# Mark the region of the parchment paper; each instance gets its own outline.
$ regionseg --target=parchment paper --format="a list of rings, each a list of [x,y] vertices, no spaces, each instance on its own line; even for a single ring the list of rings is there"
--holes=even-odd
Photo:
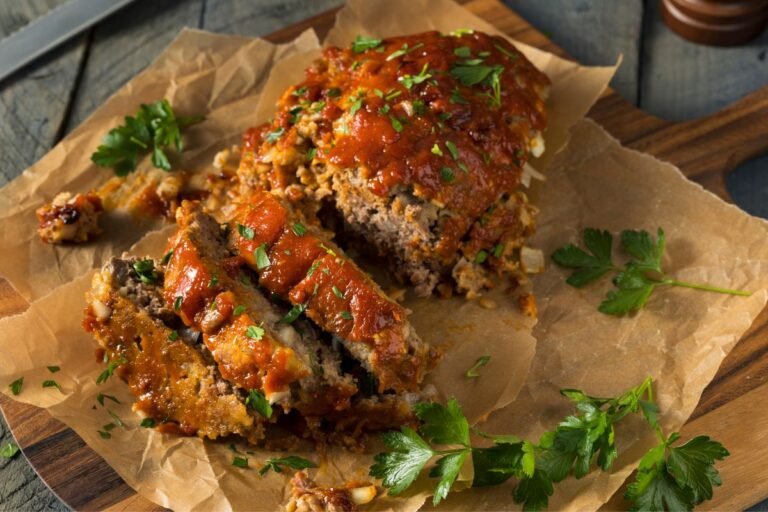
[[[165,96],[184,114],[208,111],[208,121],[190,130],[183,166],[191,170],[202,169],[216,151],[237,140],[241,131],[269,115],[282,81],[293,81],[317,44],[311,32],[285,47],[256,40],[185,30],[153,66],[130,82],[59,146],[0,193],[0,243],[5,253],[0,270],[33,304],[25,314],[0,321],[0,346],[5,362],[0,371],[0,390],[17,377],[25,375],[25,390],[18,399],[45,408],[74,429],[139,492],[155,502],[181,510],[273,510],[285,501],[286,477],[273,474],[261,480],[254,470],[234,470],[226,445],[161,435],[138,427],[138,418],[130,412],[128,391],[116,378],[97,388],[94,380],[104,367],[89,357],[95,344],[80,328],[84,292],[90,280],[88,269],[128,247],[147,229],[122,232],[120,239],[76,249],[47,247],[34,240],[33,210],[63,188],[79,191],[98,186],[109,174],[90,165],[88,156],[103,134],[140,104]],[[635,317],[621,320],[600,315],[595,308],[605,290],[598,285],[577,291],[565,286],[560,269],[551,269],[533,281],[541,312],[535,333],[540,342],[524,392],[511,406],[492,415],[484,430],[531,436],[552,425],[566,410],[556,391],[559,387],[583,387],[595,394],[612,394],[637,383],[649,373],[660,379],[659,396],[667,428],[676,428],[686,419],[722,359],[765,304],[765,225],[685,181],[674,168],[621,148],[596,126],[582,121],[572,131],[577,140],[547,165],[567,140],[569,131],[603,90],[614,68],[585,68],[520,45],[529,57],[553,79],[546,159],[534,164],[550,174],[538,201],[543,213],[534,243],[547,251],[576,238],[581,228],[587,225],[614,229],[664,226],[669,236],[669,265],[678,276],[758,291],[751,298],[731,298],[685,290],[657,291],[648,309]],[[457,396],[470,416],[475,419],[515,398],[534,352],[530,324],[506,302],[498,300],[499,310],[481,310],[473,303],[460,305],[477,310],[466,315],[456,302],[409,303],[417,330],[430,342],[448,344],[448,354],[433,378],[446,395]],[[445,31],[465,26],[495,32],[492,27],[446,0],[355,1],[343,10],[329,40],[345,45],[359,33],[382,36],[434,28]],[[649,440],[630,427],[620,440],[623,453],[615,473],[560,485],[553,508],[595,508],[608,499],[635,464]],[[331,450],[325,456],[318,480],[335,484],[347,479],[365,480],[370,458]],[[461,493],[447,500],[446,508],[513,508],[508,486]],[[95,431],[111,419],[102,406],[92,410],[97,392],[118,395],[123,405],[106,403],[128,426],[115,430],[111,440],[102,440]],[[406,498],[376,500],[371,510],[416,510],[428,495],[423,481]],[[481,378],[468,383],[460,374],[480,355],[493,355]],[[132,252],[149,254],[169,233],[152,233]],[[49,377],[45,366],[54,364],[63,368],[56,376],[64,392],[39,387]],[[261,451],[249,457],[254,468],[272,454]],[[479,342],[463,333],[467,329],[482,336]],[[469,467],[461,480],[472,478]],[[474,318],[473,326],[459,319]],[[302,454],[317,461],[317,454]]]

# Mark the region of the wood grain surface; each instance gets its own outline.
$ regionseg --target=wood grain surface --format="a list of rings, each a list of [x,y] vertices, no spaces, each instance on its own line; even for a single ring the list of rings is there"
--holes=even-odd
[[[768,409],[754,406],[768,401],[768,312],[764,311],[726,360],[682,433],[686,437],[705,432],[722,441],[733,455],[719,466],[726,484],[704,508],[715,510],[743,508],[767,497],[768,487],[764,483],[768,474]],[[656,155],[677,165],[690,177],[725,198],[724,173],[739,163],[766,150],[768,143],[768,92],[768,88],[706,118],[684,123],[670,123],[647,115],[610,90],[591,111],[591,116],[627,145]],[[0,395],[0,405],[24,453],[48,485],[71,507],[80,510],[154,510],[158,508],[135,494],[78,436],[41,410],[18,403]],[[129,13],[113,22],[122,25],[117,36],[104,24],[82,37],[101,40],[89,56],[84,55],[86,43],[75,40],[48,64],[37,64],[43,81],[47,73],[68,73],[72,65],[84,65],[83,76],[87,94],[79,94],[68,116],[53,100],[40,115],[59,123],[66,119],[71,126],[78,123],[131,75],[112,71],[116,61],[137,72],[155,55],[135,49],[139,44],[123,44],[132,36],[125,24],[158,23],[156,37],[173,37],[175,30],[163,30],[164,24],[178,16],[193,20],[203,17],[203,9],[216,1],[178,3],[154,0],[158,10],[154,20],[132,19]],[[554,53],[563,53],[554,43],[496,0],[468,0],[466,7],[515,38]],[[314,26],[322,36],[333,23],[333,11],[323,13],[273,34],[269,39],[279,42],[290,39],[306,28]],[[66,127],[49,125],[30,127],[30,138],[39,143],[41,154],[10,161],[9,165],[24,167],[42,154]],[[0,283],[0,316],[18,313],[26,308],[25,302],[5,283]],[[226,17],[212,17],[216,30],[229,31]],[[316,13],[339,2],[309,2]],[[13,148],[0,147],[0,169],[4,158],[13,158]],[[241,20],[231,30],[247,34],[248,24]],[[618,495],[611,504],[611,508],[626,507]],[[29,94],[31,102],[38,91],[27,89],[13,94]],[[43,10],[52,4],[41,1],[33,4]],[[18,87],[30,88],[34,85],[23,79]]]

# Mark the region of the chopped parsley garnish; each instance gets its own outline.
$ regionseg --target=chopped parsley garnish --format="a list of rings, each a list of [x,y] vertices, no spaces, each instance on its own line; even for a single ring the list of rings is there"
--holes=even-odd
[[[459,161],[458,163],[457,161],[457,166],[465,173],[469,173],[469,170],[467,166],[464,162]]]
[[[315,157],[317,150],[317,148],[313,147],[314,148],[310,148],[308,152],[306,157],[307,161],[312,161]]]
[[[325,106],[326,105],[325,101],[317,101],[312,104],[312,111],[316,113],[316,112],[320,112]]]
[[[336,252],[332,249],[328,247],[323,243],[319,243],[319,245],[318,246],[322,249],[328,254],[334,257],[336,257],[337,256]]]
[[[386,104],[384,105],[378,109],[378,112],[384,115],[388,114],[389,113],[391,109],[390,105]]]
[[[153,428],[156,426],[156,422],[153,418],[147,417],[149,418],[144,418],[140,423],[140,427],[145,428]]]
[[[174,310],[179,311],[181,308],[183,301],[183,297],[181,296],[177,296],[174,301]]]
[[[155,283],[159,278],[159,274],[155,271],[154,262],[150,257],[145,259],[140,259],[135,261],[132,266],[142,283],[149,284]]]
[[[306,86],[303,86],[293,91],[292,94],[294,96],[298,96],[296,97],[302,96],[306,93],[308,89]]]
[[[262,476],[271,470],[277,473],[281,473],[283,470],[283,466],[298,470],[317,467],[317,465],[313,462],[298,456],[291,455],[286,457],[276,458],[271,458],[266,461],[264,466],[259,470],[259,474]]]
[[[402,122],[392,115],[389,115],[390,122],[394,130],[399,133],[402,132],[403,128]]]
[[[484,250],[479,250],[474,259],[475,264],[481,264],[485,262],[488,256],[488,253]]]
[[[384,99],[388,101],[389,101],[396,98],[402,94],[402,91],[393,89],[393,90],[388,91],[387,95]]]
[[[248,458],[235,455],[233,459],[232,465],[236,467],[244,469],[249,468],[248,462]]]
[[[468,86],[472,86],[482,84],[490,87],[492,92],[487,94],[494,105],[499,106],[501,101],[501,75],[504,69],[502,66],[494,66],[480,65],[474,62],[468,62],[456,65],[451,69],[450,74],[463,85]]]
[[[9,385],[9,387],[11,391],[14,396],[18,396],[20,394],[23,387],[24,380],[24,376],[20,378],[15,380]]]
[[[459,156],[458,148],[457,147],[452,141],[448,140],[445,143],[445,145],[449,151],[451,155],[454,160],[458,160]]]
[[[283,127],[280,127],[275,130],[271,132],[270,132],[266,135],[265,140],[271,144],[273,144],[284,134],[285,130]]]
[[[212,275],[209,281],[208,286],[210,288],[212,288],[218,285],[218,277],[215,273],[214,275]]]
[[[246,311],[246,306],[241,304],[241,305],[236,306],[233,311],[233,316],[238,316],[242,314]]]
[[[675,286],[732,295],[749,296],[751,292],[723,288],[702,284],[698,284],[675,280],[666,274],[661,267],[661,263],[665,247],[664,231],[659,227],[656,241],[647,231],[625,230],[621,232],[621,246],[632,259],[621,268],[614,265],[612,259],[612,236],[609,232],[588,228],[583,231],[584,244],[590,253],[570,243],[551,254],[553,261],[563,267],[575,269],[565,282],[575,287],[581,287],[600,278],[609,271],[618,272],[612,281],[617,289],[610,291],[598,308],[600,312],[611,315],[622,315],[641,309],[647,302],[654,290],[659,286]]]
[[[444,182],[449,183],[453,182],[455,177],[454,173],[452,169],[448,167],[442,167],[440,171],[440,176],[441,178]]]
[[[136,170],[139,155],[150,152],[153,166],[166,171],[171,171],[171,164],[163,149],[172,146],[179,152],[183,151],[182,130],[203,120],[204,116],[177,117],[169,102],[164,99],[150,104],[142,104],[135,117],[127,116],[123,125],[114,128],[102,139],[102,143],[91,156],[91,160],[98,166],[112,168],[117,176],[125,176]]]
[[[471,368],[466,371],[465,376],[467,378],[475,378],[479,377],[479,369],[485,366],[490,362],[491,356],[485,355],[477,359],[477,360]]]
[[[61,388],[59,384],[54,380],[45,380],[42,384],[43,389],[44,388],[55,388],[61,391]]]
[[[502,256],[504,249],[504,245],[500,243],[493,247],[492,253],[494,257],[499,258]]]
[[[290,324],[294,322],[306,309],[306,304],[296,304],[290,309],[286,315],[281,318],[279,322],[281,323]]]
[[[266,331],[260,326],[250,325],[246,330],[246,335],[250,338],[258,341],[262,339]]]
[[[289,121],[291,124],[295,124],[299,121],[300,117],[300,113],[304,110],[301,106],[297,106],[289,110],[291,117]]]
[[[420,99],[417,99],[412,102],[414,113],[417,115],[421,115],[425,114],[427,109],[426,105],[424,101]]]
[[[55,373],[60,371],[60,367],[58,366],[47,366],[48,371],[51,373]]]
[[[350,115],[354,116],[358,110],[362,109],[364,98],[359,96],[355,98],[354,97],[354,101],[351,104],[349,111]]]
[[[444,155],[438,143],[436,143],[432,146],[431,151],[431,153],[438,156],[442,156]]]
[[[295,235],[298,236],[303,236],[307,231],[306,227],[301,223],[299,222],[295,222],[292,226],[292,230]]]
[[[98,402],[101,406],[104,406],[104,400],[107,399],[112,401],[115,403],[120,404],[120,402],[115,396],[99,393],[96,398]]]
[[[333,287],[332,285],[332,291],[337,298],[343,299],[345,298],[344,293],[340,291],[338,287],[334,285]]]
[[[377,88],[376,88],[371,91],[375,94],[375,95],[381,98],[385,97],[384,96],[384,92],[381,90]]]
[[[333,87],[335,88],[330,88],[327,92],[327,97],[331,98],[340,96],[341,94],[341,89],[337,87]]]
[[[97,431],[99,435],[102,439],[111,439],[111,434],[107,431],[97,430]]]
[[[473,29],[464,28],[460,28],[449,32],[449,35],[455,37],[460,37],[464,35],[470,35],[474,33]]]
[[[171,249],[164,255],[161,261],[162,266],[163,265],[167,265],[169,262],[173,254],[173,249]]]
[[[3,445],[0,449],[0,456],[7,459],[11,459],[19,453],[20,449],[16,444],[10,442]]]
[[[254,252],[254,258],[258,269],[262,270],[270,266],[271,262],[267,254],[266,249],[266,243],[262,243]]]
[[[257,390],[251,390],[245,402],[247,406],[249,406],[255,410],[261,415],[266,418],[270,418],[273,414],[273,410],[271,405],[262,392]]]
[[[112,376],[117,368],[121,365],[127,363],[127,359],[121,357],[117,359],[108,363],[108,367],[97,377],[96,382],[98,384],[105,382]],[[106,359],[106,353],[105,356]]]
[[[107,410],[107,411],[110,416],[113,420],[113,423],[117,426],[125,429],[125,425],[122,421],[115,413],[108,409]]]
[[[175,341],[179,339],[179,334],[177,330],[174,330],[168,335],[168,339],[172,341]]]
[[[319,266],[321,262],[320,260],[316,260],[311,266],[308,270],[306,275],[307,277],[311,277],[317,269]]]
[[[454,104],[466,104],[470,103],[463,97],[458,89],[459,88],[454,88],[451,93],[451,95],[449,99],[450,102]]]
[[[464,58],[469,58],[471,55],[471,51],[469,47],[463,46],[464,47],[459,47],[454,49],[454,53],[457,57]]]
[[[398,79],[407,89],[411,89],[415,85],[420,84],[433,76],[428,72],[428,65],[426,62],[419,74],[414,76],[407,74],[403,76]]]
[[[402,56],[419,48],[423,46],[423,43],[419,43],[411,47],[405,42],[402,47],[389,55],[385,60],[390,61]]]
[[[382,39],[371,38],[364,36],[358,35],[352,44],[352,48],[353,52],[357,53],[361,53],[365,51],[379,47],[382,43]]]
[[[518,57],[518,55],[511,53],[500,45],[494,43],[494,47],[499,51],[508,57],[513,60],[516,60]]]
[[[347,320],[353,320],[353,317],[349,311],[341,311],[339,314],[340,317]]]

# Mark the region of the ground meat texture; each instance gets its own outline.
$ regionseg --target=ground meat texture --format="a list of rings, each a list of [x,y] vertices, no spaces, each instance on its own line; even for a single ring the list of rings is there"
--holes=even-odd
[[[56,196],[52,202],[37,209],[36,214],[39,223],[37,232],[42,241],[53,244],[86,242],[98,236],[101,232],[98,226],[98,220],[103,210],[100,198],[94,193],[72,195],[66,192],[62,192]]]
[[[415,284],[419,293],[428,294],[440,280],[450,279],[455,266],[463,257],[493,274],[514,274],[519,251],[501,251],[503,263],[483,256],[508,239],[519,239],[519,221],[492,233],[475,228],[490,209],[514,196],[521,207],[518,212],[526,221],[525,233],[532,232],[534,209],[527,206],[527,199],[519,190],[522,173],[530,154],[539,155],[542,149],[540,133],[546,126],[544,99],[549,80],[505,39],[477,32],[448,35],[432,32],[386,39],[378,47],[363,51],[330,47],[307,71],[304,81],[288,89],[280,99],[273,123],[246,132],[239,176],[245,187],[263,186],[298,201],[330,200],[352,231],[387,256],[393,267]],[[480,278],[481,287],[496,280]],[[465,294],[480,290],[459,288]]]
[[[258,417],[248,410],[241,398],[221,376],[203,347],[195,342],[196,336],[170,327],[165,321],[171,321],[162,306],[162,273],[156,273],[155,282],[143,283],[132,267],[137,260],[124,260],[114,259],[94,276],[91,289],[87,295],[85,326],[94,336],[110,361],[118,364],[116,373],[125,381],[137,399],[133,408],[146,416],[155,419],[159,428],[186,435],[196,435],[213,439],[237,434],[256,444],[264,437],[263,427]]]
[[[258,273],[260,285],[300,308],[321,329],[339,338],[351,355],[379,380],[378,390],[412,391],[417,389],[435,360],[436,354],[416,334],[408,322],[405,309],[386,295],[377,284],[320,231],[306,222],[285,202],[264,190],[253,192],[234,207],[230,233],[230,244],[250,267]]]

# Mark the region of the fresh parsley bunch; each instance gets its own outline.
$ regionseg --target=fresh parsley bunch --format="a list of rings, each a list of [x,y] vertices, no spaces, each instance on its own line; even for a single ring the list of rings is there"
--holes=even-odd
[[[421,423],[418,431],[408,427],[382,435],[388,451],[377,455],[369,474],[380,479],[391,495],[398,495],[407,489],[434,459],[427,476],[438,479],[433,496],[433,506],[445,499],[467,460],[471,458],[474,469],[473,487],[495,486],[514,478],[518,480],[512,492],[514,500],[523,505],[524,510],[536,511],[546,508],[554,492],[555,484],[570,476],[581,479],[595,466],[608,472],[619,454],[615,443],[616,425],[628,415],[639,413],[656,432],[660,442],[642,458],[635,483],[631,484],[625,496],[637,511],[676,510],[692,510],[695,505],[712,497],[714,487],[720,485],[720,479],[714,463],[728,456],[728,451],[719,443],[704,436],[697,437],[682,446],[671,446],[681,437],[676,432],[665,438],[658,421],[659,410],[653,399],[652,380],[648,377],[643,383],[614,398],[595,397],[574,389],[561,390],[561,394],[573,402],[577,412],[565,418],[554,430],[544,433],[536,444],[511,435],[495,435],[474,431],[478,435],[491,441],[491,446],[475,447],[471,444],[469,424],[458,403],[452,399],[445,406],[434,403],[417,405],[413,411]]]
[[[150,104],[142,104],[135,116],[126,116],[123,125],[114,128],[103,138],[102,143],[91,156],[92,161],[99,166],[112,168],[117,176],[125,176],[135,170],[140,155],[151,152],[153,165],[168,172],[172,169],[164,148],[173,147],[179,152],[183,151],[182,130],[203,120],[204,116],[177,117],[169,102],[164,99]]]
[[[654,290],[660,286],[676,286],[732,295],[749,296],[750,292],[681,281],[672,278],[662,270],[662,259],[665,248],[665,238],[663,230],[658,228],[656,240],[645,230],[623,230],[620,235],[621,248],[633,258],[622,267],[615,266],[612,259],[613,236],[607,231],[587,227],[583,233],[584,244],[589,252],[570,243],[551,254],[553,261],[562,267],[574,269],[573,273],[565,281],[572,286],[579,288],[602,277],[609,272],[616,272],[613,282],[617,289],[610,291],[597,310],[610,315],[623,315],[644,307]]]

